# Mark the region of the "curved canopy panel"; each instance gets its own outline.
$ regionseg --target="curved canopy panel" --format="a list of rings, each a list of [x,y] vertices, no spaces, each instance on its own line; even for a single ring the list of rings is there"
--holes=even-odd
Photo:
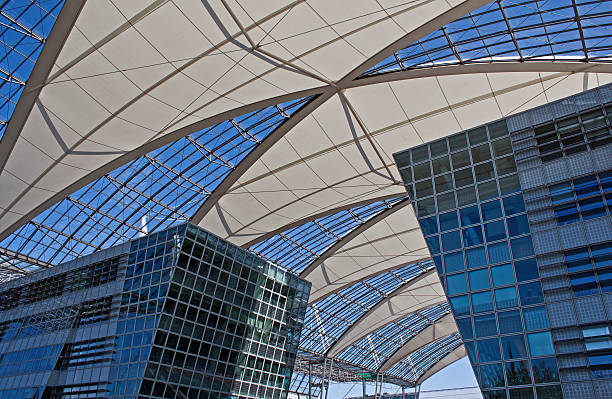
[[[444,319],[450,318],[449,326],[447,335],[456,331],[455,323],[447,303],[443,303],[421,310],[399,320],[392,322],[360,339],[335,356],[338,360],[357,365],[381,372],[387,371],[380,368],[389,362],[395,363],[402,358],[395,359],[392,354],[415,340],[420,341],[419,337]],[[413,351],[405,353],[403,357]]]
[[[611,74],[590,74],[557,72],[472,73],[445,76],[441,67],[442,76],[424,77],[367,85],[346,89],[344,94],[333,96],[300,122],[250,166],[234,185],[225,192],[200,221],[196,218],[200,225],[233,242],[243,244],[257,239],[268,231],[279,229],[296,221],[353,202],[386,195],[398,195],[403,189],[392,158],[392,153],[534,107],[610,81]],[[428,93],[424,97],[413,93]],[[606,68],[612,72],[612,64]]]
[[[395,364],[411,353],[439,338],[454,333],[458,331],[454,318],[450,312],[447,315],[437,320],[427,317],[432,323],[428,324],[426,328],[422,329],[418,334],[412,337],[402,346],[396,349],[394,353],[390,356],[388,356],[384,363],[380,365],[380,372],[385,372]]]
[[[215,208],[208,212],[200,224],[237,244],[242,244],[255,239],[266,232],[277,229],[301,219],[352,203],[389,195],[400,195],[405,192],[403,186],[397,183],[398,176],[391,176],[350,113],[342,96],[334,95],[290,131],[251,166],[225,195],[215,204]]]
[[[388,370],[386,374],[409,381],[416,382],[422,380],[422,376],[448,354],[458,348],[463,346],[459,333],[455,333],[436,340],[420,348],[403,359]]]
[[[312,283],[309,303],[313,303],[336,291],[363,279],[397,267],[401,265],[412,264],[430,257],[427,247],[414,215],[414,211],[407,200],[382,213],[376,218],[370,220],[374,223],[366,223],[332,247],[308,268],[302,272],[301,276]]]
[[[0,243],[7,250],[23,256],[15,261],[26,263],[24,267],[30,270],[28,264],[39,266],[61,263],[67,260],[142,234],[145,230],[154,231],[191,219],[199,206],[235,167],[272,132],[284,124],[310,101],[309,97],[271,106],[224,121],[150,152],[103,176],[66,198],[26,224]],[[27,261],[24,256],[38,261]]]
[[[297,273],[301,273],[323,255],[330,247],[344,239],[355,230],[367,225],[377,216],[393,207],[401,201],[405,200],[405,197],[396,197],[355,206],[345,209],[338,209],[334,212],[309,221],[307,220],[292,228],[274,235],[267,239],[253,245],[249,248],[260,256]]]
[[[396,290],[407,284],[416,277],[431,269],[433,263],[430,261],[419,264],[412,264],[401,267],[358,282],[323,299],[311,305],[307,310],[299,347],[307,352],[324,356],[340,337],[365,314],[377,305]]]
[[[427,273],[413,279],[410,283],[403,286],[401,290],[395,291],[394,295],[390,295],[380,302],[363,316],[344,333],[328,351],[328,356],[334,356],[358,340],[392,321],[397,320],[405,316],[436,304],[445,303],[444,293],[438,276],[435,270],[432,269]]]
[[[29,78],[36,61],[40,54],[43,47],[47,40],[62,7],[63,1],[59,0],[50,0],[43,3],[26,0],[3,1],[0,10],[0,48],[2,49],[0,59],[0,138],[1,138],[12,115],[18,100],[23,92],[26,82]]]
[[[371,0],[360,0],[348,9],[336,2],[289,0],[263,3],[249,0],[183,1],[177,3],[166,0],[146,1],[75,0],[63,9],[45,55],[36,63],[35,77],[26,88],[28,95],[21,99],[0,147],[0,186],[8,188],[0,200],[0,233],[14,228],[28,215],[58,196],[66,195],[100,175],[141,154],[143,145],[159,146],[217,122],[270,104],[270,98],[275,103],[322,92],[319,88],[333,89],[333,84],[355,69],[357,76],[379,60],[374,58],[381,49],[443,13],[448,15],[438,23],[448,22],[486,2],[473,0],[464,7],[452,8],[465,2],[418,0],[399,5]],[[38,161],[24,167],[24,159]],[[434,24],[426,33],[440,27]]]

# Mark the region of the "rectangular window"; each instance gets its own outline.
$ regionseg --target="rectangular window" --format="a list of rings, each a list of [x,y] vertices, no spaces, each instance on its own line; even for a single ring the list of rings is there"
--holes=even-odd
[[[550,355],[554,354],[554,351],[552,342],[551,333],[547,331],[541,332],[528,334],[528,340],[530,351],[532,356],[541,356]]]
[[[574,116],[564,117],[560,119],[540,125],[534,128],[535,137],[540,155],[543,162],[547,162],[564,156],[568,156],[577,153],[586,151],[612,142],[611,132],[606,122],[604,111],[601,106],[594,109],[581,112],[580,117]],[[607,106],[606,113],[609,109]]]
[[[584,338],[587,351],[592,351],[612,349],[612,341],[610,337],[610,328],[606,325],[595,325],[589,326],[582,327],[582,333]]]
[[[609,214],[609,209],[607,203],[611,195],[609,186],[610,173],[603,173],[599,175],[592,175],[549,186],[550,197],[553,204],[553,208],[559,225],[574,223],[580,220],[587,220],[603,216]]]
[[[570,279],[570,286],[576,296],[582,296],[594,294],[601,292],[612,292],[612,243],[605,243],[596,245],[579,248],[564,252],[565,259]]]

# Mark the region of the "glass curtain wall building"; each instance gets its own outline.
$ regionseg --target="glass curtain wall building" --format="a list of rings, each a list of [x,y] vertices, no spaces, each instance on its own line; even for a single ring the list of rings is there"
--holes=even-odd
[[[512,398],[612,398],[612,342],[610,338],[610,322],[612,318],[612,222],[610,215],[612,200],[612,84],[404,151],[394,155],[443,285],[485,399]]]
[[[187,398],[283,398],[287,396],[310,288],[310,283],[190,224],[175,227],[3,284],[0,289],[0,398]]]

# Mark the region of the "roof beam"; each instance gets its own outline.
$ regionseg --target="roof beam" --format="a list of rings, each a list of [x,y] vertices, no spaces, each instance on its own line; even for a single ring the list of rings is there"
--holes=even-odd
[[[450,312],[433,323],[429,325],[409,340],[401,347],[396,350],[379,368],[379,373],[383,373],[390,369],[395,364],[410,354],[428,344],[442,337],[453,333],[457,331],[456,323],[453,316]]]
[[[208,213],[217,204],[219,200],[244,173],[270,148],[295,126],[336,93],[335,89],[327,87],[315,98],[292,115],[292,116],[279,126],[246,156],[224,180],[219,185],[195,213],[191,220],[194,224],[199,224]]]
[[[534,61],[528,62],[508,61],[473,63],[435,66],[435,67],[401,70],[363,77],[350,82],[347,87],[360,87],[375,84],[431,77],[448,76],[468,74],[493,73],[528,72],[575,73],[612,73],[612,63],[591,63],[564,61],[550,61]]]
[[[363,73],[388,57],[393,56],[395,52],[404,48],[451,22],[491,2],[491,0],[465,0],[460,3],[423,24],[397,40],[364,62],[338,82],[338,87],[345,88],[347,83],[355,79]]]
[[[577,24],[580,37],[584,55],[584,58],[586,62],[588,59],[588,52],[581,21],[577,5],[575,0],[572,0],[572,4],[574,12],[576,25]]]
[[[85,0],[75,0],[73,1],[65,2],[36,63],[21,96],[19,100],[2,139],[2,144],[0,147],[0,172],[3,171],[7,161],[15,145],[23,127],[46,81],[57,58],[85,3]],[[0,239],[5,238],[4,234]]]
[[[319,94],[326,91],[325,88],[317,87],[266,99],[227,111],[191,124],[147,143],[118,157],[61,190],[24,215],[17,221],[0,233],[0,240],[4,239],[18,228],[32,219],[32,218],[79,189],[135,159],[152,151],[178,140],[183,137],[238,116],[264,108],[288,101]],[[0,160],[3,153],[10,153],[3,144],[0,148]],[[6,132],[2,139],[2,143],[5,143]]]
[[[410,204],[410,200],[407,198],[395,204],[386,210],[383,211],[358,227],[354,229],[335,244],[329,248],[300,273],[300,278],[307,278],[310,273],[326,260],[332,256],[353,239],[357,237],[357,236],[383,220],[390,215]]]
[[[372,321],[367,325],[373,315],[381,314],[384,307],[391,309],[395,306],[397,308],[397,301],[401,301],[403,295],[409,296],[411,291],[416,288],[417,289],[430,281],[438,278],[436,270],[432,269],[413,278],[393,291],[357,319],[336,341],[328,350],[325,355],[327,357],[333,357],[341,352],[352,344],[385,325],[413,313],[417,313],[432,306],[445,303],[446,299],[442,296],[416,303],[401,304],[405,306],[392,310],[384,311],[390,313],[390,317],[384,318],[384,322],[377,320]]]
[[[41,267],[42,268],[46,268],[53,267],[54,265],[32,257],[13,251],[9,249],[0,247],[0,256],[4,256],[21,262],[24,262]],[[18,268],[14,268],[17,270],[14,270],[16,273]],[[21,273],[26,274],[22,271]]]
[[[513,31],[509,20],[504,9],[504,8],[501,3],[501,0],[497,0],[497,4],[505,22],[508,32],[516,49],[519,56],[520,62],[524,62],[524,58],[521,51],[515,36],[514,31]]]
[[[447,354],[421,375],[416,382],[416,384],[420,384],[439,371],[448,366],[465,357],[466,353],[465,347],[463,344],[458,347],[452,351]]]

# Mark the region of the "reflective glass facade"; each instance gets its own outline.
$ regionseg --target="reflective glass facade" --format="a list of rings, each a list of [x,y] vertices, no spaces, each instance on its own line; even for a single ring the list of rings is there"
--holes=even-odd
[[[612,154],[610,143],[612,87],[608,85],[598,89],[395,154],[395,158],[453,311],[463,340],[485,398],[611,398],[612,347],[608,320],[612,320],[612,297],[608,298],[612,280],[612,225],[610,217]]]
[[[0,398],[133,398],[137,397],[256,398],[282,398],[287,395],[310,287],[308,283],[285,271],[192,225],[180,225],[5,284],[0,287],[3,309],[0,318]]]

